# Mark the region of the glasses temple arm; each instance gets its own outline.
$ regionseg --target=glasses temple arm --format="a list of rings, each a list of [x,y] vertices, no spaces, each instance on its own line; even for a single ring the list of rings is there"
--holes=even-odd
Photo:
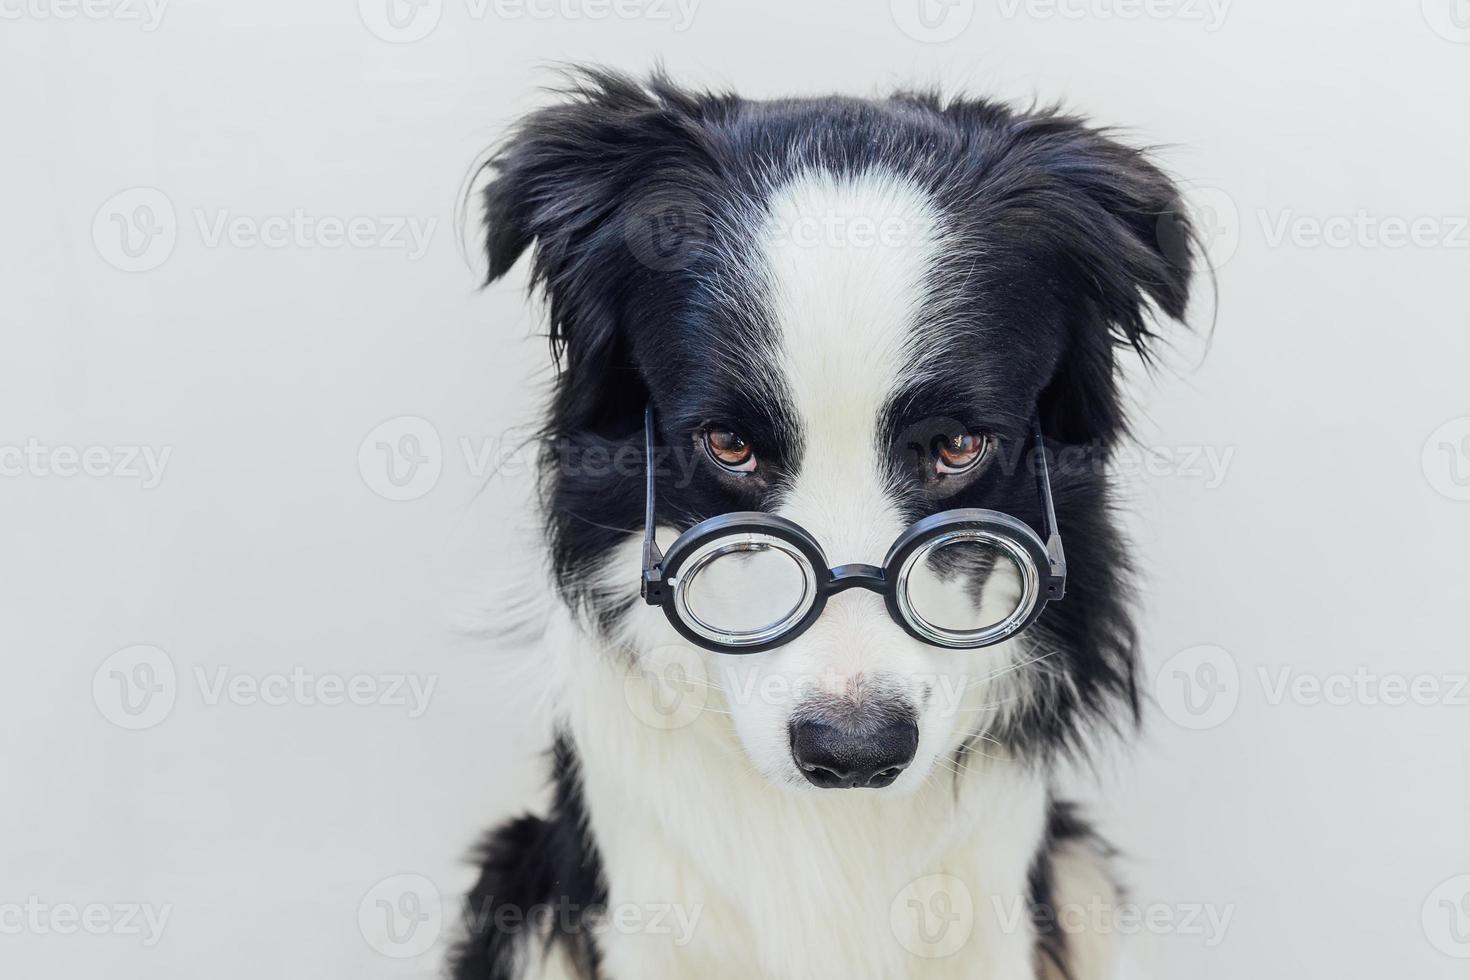
[[[1038,417],[1033,419],[1033,436],[1037,450],[1037,469],[1039,498],[1048,555],[1054,576],[1065,578],[1066,570],[1065,556],[1057,524],[1052,493],[1046,446]]]
[[[645,409],[644,425],[645,445],[646,480],[645,530],[642,556],[643,570],[642,586],[645,598],[651,585],[656,586],[660,576],[657,569],[663,557],[655,542],[656,464],[654,442],[654,409],[650,400]]]

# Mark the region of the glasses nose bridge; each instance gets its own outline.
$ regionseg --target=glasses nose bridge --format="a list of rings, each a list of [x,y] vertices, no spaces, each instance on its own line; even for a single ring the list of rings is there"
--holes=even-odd
[[[883,568],[865,563],[850,563],[831,568],[831,576],[826,590],[830,595],[856,588],[864,589],[881,594],[885,593],[887,588],[886,577]]]

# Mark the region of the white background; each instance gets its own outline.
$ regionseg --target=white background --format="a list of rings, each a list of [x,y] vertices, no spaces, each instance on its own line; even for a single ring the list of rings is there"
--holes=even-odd
[[[388,20],[389,0],[210,2],[120,0],[1,0],[0,255],[0,718],[0,973],[12,977],[430,977],[442,961],[453,908],[432,919],[434,888],[450,903],[471,879],[461,857],[480,829],[538,800],[545,719],[535,711],[535,669],[462,631],[473,606],[518,577],[530,529],[522,438],[548,374],[539,323],[521,293],[523,270],[485,292],[461,247],[456,202],[470,166],[551,81],[549,62],[592,59],[641,73],[662,57],[676,78],[760,95],[859,92],[935,82],[1007,98],[1055,97],[1152,145],[1192,187],[1219,263],[1220,317],[1211,350],[1184,334],[1166,372],[1138,380],[1140,441],[1164,462],[1122,471],[1141,567],[1149,726],[1133,751],[1111,754],[1081,790],[1122,850],[1136,901],[1174,915],[1174,929],[1136,944],[1161,977],[1464,977],[1470,963],[1470,819],[1470,745],[1463,554],[1470,517],[1470,332],[1467,328],[1470,3],[1078,0],[935,3],[926,29],[910,3],[701,0],[693,10],[631,0],[599,20],[576,7],[427,0]],[[289,691],[273,705],[251,691],[297,669],[317,681],[382,685],[356,705]],[[406,888],[430,900],[416,940],[395,946],[378,920]],[[376,442],[399,448],[421,435],[420,481],[395,491]],[[1278,684],[1340,678],[1371,671],[1334,704]],[[418,716],[386,686],[408,674],[435,687]],[[153,945],[124,918],[128,905],[170,916]],[[1179,923],[1197,905],[1232,916],[1222,937]],[[119,678],[150,679],[156,699],[129,715]],[[170,453],[156,486],[128,447]],[[1394,704],[1394,679],[1419,683],[1425,704]],[[68,446],[111,475],[68,475]],[[298,211],[313,230],[261,242]],[[474,459],[484,451],[511,464],[493,479]],[[96,903],[94,936],[68,919]],[[429,230],[421,255],[397,221]],[[346,245],[332,222],[366,221]]]

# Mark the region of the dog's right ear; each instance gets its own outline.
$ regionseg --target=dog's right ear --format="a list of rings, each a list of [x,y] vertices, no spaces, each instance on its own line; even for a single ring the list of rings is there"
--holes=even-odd
[[[528,247],[532,249],[531,289],[541,289],[548,300],[552,351],[562,372],[562,390],[589,412],[594,409],[603,375],[618,368],[621,323],[631,318],[630,305],[647,292],[648,277],[677,275],[688,263],[649,261],[639,243],[640,221],[672,194],[687,207],[698,203],[700,176],[709,172],[701,141],[703,115],[725,101],[718,97],[687,94],[658,75],[645,85],[613,72],[581,68],[573,73],[564,101],[525,116],[488,165],[493,177],[483,193],[489,282],[504,276]]]
[[[612,73],[581,69],[573,73],[571,86],[561,92],[566,101],[531,113],[521,120],[488,165],[494,177],[484,191],[488,282],[504,275],[533,241],[540,241],[545,263],[539,261],[533,273],[539,277],[555,274],[557,258],[574,258],[584,240],[610,217],[634,180],[640,145],[639,127],[653,122],[656,106],[649,94],[631,79]]]

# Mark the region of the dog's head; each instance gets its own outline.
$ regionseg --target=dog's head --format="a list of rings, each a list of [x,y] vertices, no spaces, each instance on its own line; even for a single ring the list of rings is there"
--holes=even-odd
[[[588,71],[563,102],[528,116],[492,163],[486,195],[490,279],[501,276],[534,245],[533,281],[546,293],[559,372],[546,437],[546,502],[554,567],[564,596],[615,648],[653,669],[689,651],[658,611],[637,603],[644,489],[643,407],[655,405],[659,443],[674,450],[659,475],[660,540],[715,514],[758,509],[791,518],[815,535],[832,563],[878,563],[906,526],[932,512],[965,506],[999,510],[1041,527],[1035,478],[1023,452],[1034,417],[1052,448],[1058,515],[1070,562],[1069,594],[1016,639],[972,652],[926,645],[902,631],[871,592],[837,594],[817,623],[790,644],[749,656],[698,654],[756,768],[780,784],[912,786],[968,752],[1033,756],[1076,745],[1090,721],[1137,713],[1131,630],[1124,606],[1126,560],[1110,521],[1104,460],[1126,424],[1118,380],[1120,351],[1149,352],[1153,308],[1177,320],[1185,311],[1192,249],[1174,185],[1142,155],[1072,117],[915,94],[878,101],[833,98],[756,102]]]

